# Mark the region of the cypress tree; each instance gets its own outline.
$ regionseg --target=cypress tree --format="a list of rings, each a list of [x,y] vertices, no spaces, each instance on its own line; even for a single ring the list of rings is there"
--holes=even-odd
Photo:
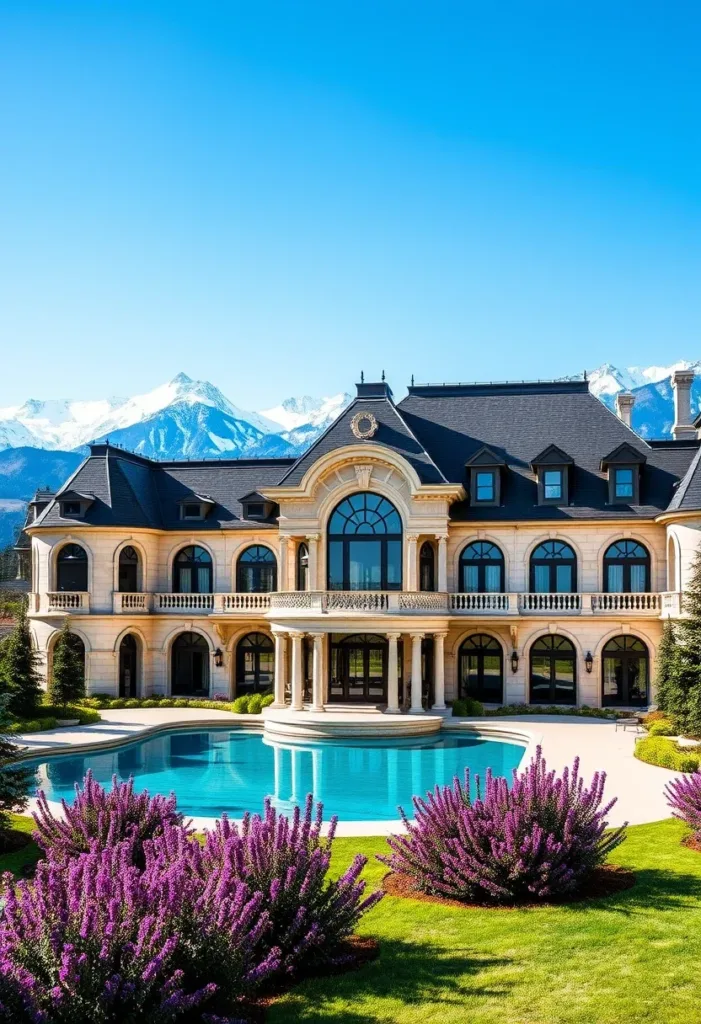
[[[3,732],[10,720],[8,706],[10,694],[2,694],[0,698],[0,852],[12,848],[10,812],[14,811],[18,813],[26,808],[28,790],[35,777],[35,770],[13,765],[21,749],[11,742]]]
[[[20,606],[17,622],[12,632],[2,644],[2,661],[0,665],[0,674],[3,692],[8,695],[7,712],[19,718],[32,718],[41,702],[43,692],[37,668],[38,656],[33,644],[25,607]]]
[[[54,648],[51,678],[49,686],[49,693],[53,703],[62,707],[85,696],[84,666],[75,646],[75,640],[70,631],[70,625],[67,619]]]
[[[685,615],[675,626],[676,650],[672,663],[672,668],[667,686],[669,711],[683,734],[692,736],[701,735],[701,548],[694,557],[689,583],[684,593],[683,604]]]
[[[658,648],[655,684],[655,700],[659,710],[671,713],[671,703],[673,699],[673,686],[677,652],[676,636],[672,619],[665,619],[662,637]]]

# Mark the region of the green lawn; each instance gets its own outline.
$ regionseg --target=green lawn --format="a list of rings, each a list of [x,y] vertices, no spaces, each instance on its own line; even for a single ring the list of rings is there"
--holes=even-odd
[[[36,862],[40,855],[40,850],[33,841],[25,847],[11,853],[0,855],[0,872],[10,871],[18,875],[25,865]],[[15,830],[20,832],[29,833],[33,832],[35,827],[33,819],[29,816],[19,815],[10,815]]]
[[[624,1021],[657,1024],[688,1024],[699,1019],[701,990],[701,854],[679,846],[684,827],[672,820],[630,829],[628,838],[611,859],[634,869],[638,880],[635,888],[603,901],[534,910],[464,910],[388,897],[364,920],[360,930],[380,939],[380,959],[356,972],[301,984],[271,1008],[269,1023],[334,1021],[340,1024],[409,1024],[619,1024]],[[357,851],[370,856],[385,849],[384,839],[337,839],[339,868]],[[366,876],[377,885],[385,869],[373,859]]]

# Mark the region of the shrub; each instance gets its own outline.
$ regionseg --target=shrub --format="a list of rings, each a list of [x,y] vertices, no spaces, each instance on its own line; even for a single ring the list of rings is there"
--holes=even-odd
[[[220,996],[231,1002],[258,984],[278,966],[277,950],[261,960],[260,943],[269,921],[260,908],[262,896],[250,896],[244,884],[230,879],[213,878],[206,883],[192,871],[186,859],[178,864],[155,854],[143,872],[133,865],[128,842],[80,856],[66,865],[51,858],[39,864],[34,881],[15,883],[11,875],[5,875],[5,904],[0,922],[0,1018],[15,1024],[44,1021],[56,1024],[104,1024],[140,1020],[163,1024],[204,1009],[220,1010]]]
[[[247,714],[249,711],[249,696],[243,695],[236,698],[233,703],[233,712],[239,714]]]
[[[27,802],[27,792],[34,778],[34,770],[19,766],[15,763],[21,750],[2,733],[6,732],[9,718],[8,706],[10,700],[9,695],[5,694],[0,697],[0,852],[10,844],[11,828],[10,811],[20,812],[25,809]]]
[[[185,699],[181,698],[174,699],[174,707],[185,708],[189,706],[189,701]]]
[[[161,707],[175,707],[175,700],[172,698],[167,698],[165,697],[161,699],[160,704]]]
[[[105,790],[88,771],[83,782],[83,789],[76,783],[74,801],[71,805],[62,800],[62,817],[56,818],[51,812],[44,792],[40,790],[37,796],[37,810],[32,814],[37,827],[33,837],[46,854],[58,860],[64,860],[126,840],[131,840],[138,863],[143,863],[143,843],[161,833],[166,825],[183,825],[183,816],[176,810],[176,797],[172,794],[168,798],[158,795],[151,797],[147,791],[135,795],[133,778],[121,784],[114,775],[111,791]]]
[[[453,712],[453,716],[467,716],[476,717],[485,715],[485,710],[482,704],[477,700],[468,697],[455,700],[452,705]]]
[[[57,727],[57,719],[52,716],[45,716],[35,719],[26,719],[13,722],[9,724],[5,727],[5,732],[9,734],[16,734],[31,733],[49,730]]]
[[[656,710],[640,716],[640,720],[644,727],[647,728],[655,722],[664,720],[665,722],[670,720],[667,712],[660,710]]]
[[[408,835],[388,838],[391,854],[381,859],[396,871],[409,874],[421,890],[473,902],[508,903],[539,900],[576,891],[625,837],[624,827],[606,833],[606,816],[616,800],[602,807],[605,774],[596,773],[588,790],[579,775],[579,759],[558,778],[554,772],[548,772],[540,748],[524,772],[514,771],[511,788],[505,778],[494,778],[487,769],[483,798],[477,776],[477,799],[471,801],[469,770],[463,784],[456,778],[451,787],[436,787],[425,799],[414,797],[415,821],[410,823],[404,812],[400,811]]]
[[[668,720],[661,719],[651,723],[648,729],[648,736],[678,736],[678,731],[672,722]]]
[[[3,643],[3,653],[0,662],[0,686],[10,699],[6,709],[9,713],[21,718],[35,718],[42,694],[41,682],[37,670],[38,656],[33,644],[25,607],[23,603],[19,608],[17,621],[13,630]]]
[[[634,752],[635,757],[644,762],[675,771],[688,772],[693,772],[701,767],[701,755],[692,751],[683,750],[671,740],[660,736],[648,736],[637,741]]]
[[[54,648],[52,663],[52,671],[49,683],[49,693],[53,703],[62,706],[84,698],[85,692],[84,664],[76,648],[76,637],[70,632],[70,621],[66,619]]]
[[[137,698],[127,698],[124,702],[124,707],[127,709],[133,709],[138,708],[142,706],[142,702]]]
[[[673,815],[686,823],[692,830],[697,841],[701,841],[701,771],[696,770],[690,776],[674,779],[665,786],[665,794]]]
[[[259,694],[253,694],[250,698],[248,704],[248,713],[254,715],[259,715],[262,711],[262,703],[263,697]]]
[[[562,715],[613,719],[625,717],[627,713],[608,708],[593,708],[586,705],[582,705],[577,707],[557,705],[543,706],[527,704],[511,704],[483,711],[485,715],[496,717],[520,715]]]
[[[162,704],[160,700],[156,700],[152,698],[143,699],[140,703],[140,707],[145,708],[153,708],[158,707]]]
[[[308,795],[303,815],[297,806],[291,819],[277,814],[270,801],[266,799],[263,816],[246,814],[240,826],[233,824],[224,816],[207,835],[202,853],[201,870],[208,874],[221,872],[224,865],[231,864],[236,874],[251,890],[263,894],[262,908],[270,915],[271,929],[266,941],[282,950],[282,970],[292,974],[303,965],[339,962],[341,942],[351,934],[361,917],[383,897],[379,890],[364,898],[365,882],[359,878],[368,858],[358,855],[340,878],[332,881],[328,876],[336,824],[335,817],[331,820],[326,839],[321,836],[323,808]]]
[[[126,698],[114,698],[107,705],[109,709],[119,709],[124,708],[126,702]]]
[[[261,703],[263,709],[269,706],[273,703],[275,699],[274,694],[267,694],[263,697]]]

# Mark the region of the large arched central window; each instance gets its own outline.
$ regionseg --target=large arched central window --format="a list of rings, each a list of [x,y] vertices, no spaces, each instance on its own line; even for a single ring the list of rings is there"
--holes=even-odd
[[[460,559],[460,590],[464,593],[498,593],[504,591],[504,560],[503,555],[499,548],[491,542],[477,541],[467,545],[462,552]]]
[[[254,545],[245,549],[239,557],[237,567],[237,591],[245,593],[265,593],[275,591],[277,584],[277,563],[273,552],[268,548],[262,545]]]
[[[603,650],[602,669],[602,705],[608,706],[645,705],[648,700],[649,657],[646,645],[638,638],[628,635],[620,635],[608,641]]]
[[[56,590],[63,592],[86,592],[88,588],[88,562],[86,550],[77,544],[71,543],[63,546],[57,555],[56,570]]]
[[[174,562],[173,575],[173,589],[175,593],[212,593],[212,559],[208,552],[200,546],[188,546],[179,552]]]
[[[576,658],[574,646],[567,638],[557,635],[547,635],[535,641],[531,648],[530,659],[530,703],[535,704],[576,704]]]
[[[650,556],[645,547],[635,541],[627,540],[619,540],[610,546],[606,551],[604,557],[604,585],[607,593],[628,593],[645,592],[649,591],[650,565]]]
[[[398,512],[388,500],[374,493],[365,492],[355,494],[343,500],[331,515],[328,528],[328,590],[400,590],[402,585],[402,524]]]
[[[576,574],[576,557],[572,548],[564,542],[557,540],[549,540],[539,545],[532,553],[530,563],[530,590],[534,593],[573,593],[577,591]]]

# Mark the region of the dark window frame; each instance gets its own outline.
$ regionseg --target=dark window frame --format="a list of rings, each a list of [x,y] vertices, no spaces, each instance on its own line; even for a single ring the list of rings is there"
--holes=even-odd
[[[640,466],[632,463],[628,464],[621,464],[611,464],[608,469],[609,491],[609,504],[616,505],[640,505]],[[630,472],[631,476],[631,483],[632,495],[619,495],[617,492],[617,478],[620,471]]]
[[[551,465],[543,464],[538,469],[538,504],[542,506],[564,506],[569,504],[569,467],[566,465]],[[557,472],[560,477],[560,496],[556,498],[546,496],[546,474],[552,472]]]
[[[390,500],[375,492],[359,491],[348,496],[336,505],[329,518],[326,532],[327,552],[327,590],[345,591],[358,590],[401,591],[403,584],[403,525],[399,512]],[[352,587],[350,575],[350,554],[352,545],[362,540],[371,540],[380,544],[380,578],[378,587]],[[332,545],[341,545],[342,586],[338,586],[332,575]],[[398,582],[389,582],[390,544],[399,544]],[[371,507],[370,499],[378,502]],[[340,524],[342,529],[335,529],[335,524]],[[391,524],[392,532],[386,528]]]
[[[173,560],[173,593],[213,593],[214,571],[212,555],[201,545],[187,545],[178,551]],[[180,570],[187,568],[191,570],[192,588],[188,591],[181,590]],[[203,590],[199,589],[199,569],[208,568],[208,589]],[[181,557],[189,552],[194,553],[187,558]],[[204,558],[196,553],[201,551]]]
[[[89,589],[89,561],[86,549],[73,541],[62,546],[58,552],[56,558],[55,572],[56,592],[64,592],[87,593]],[[65,585],[70,582],[85,585]]]
[[[185,520],[194,521],[205,519],[203,504],[196,502],[186,502],[181,505],[181,519]],[[193,512],[194,508],[198,511]]]
[[[529,653],[529,703],[538,705],[547,704],[562,704],[568,706],[576,706],[577,700],[577,654],[574,644],[568,638],[558,634],[547,634],[536,639],[531,646]],[[534,680],[533,665],[534,657],[546,657],[549,662],[549,681],[550,691],[547,700],[535,699],[533,693]],[[569,662],[572,666],[572,685],[573,691],[571,700],[564,700],[557,694],[556,677],[556,660]]]
[[[173,641],[170,654],[170,691],[172,696],[208,696],[211,688],[211,654],[209,644],[204,636],[191,630],[183,630]],[[191,675],[194,664],[196,654],[199,658],[202,669],[202,684],[199,688],[191,687],[187,689],[176,683],[176,666],[179,658],[189,663]]]
[[[273,551],[269,547],[259,544],[253,544],[246,547],[237,558],[236,574],[237,592],[244,593],[270,593],[277,590],[277,559]],[[249,576],[253,581],[253,586],[249,585]]]
[[[79,501],[64,501],[60,503],[60,514],[61,518],[82,518],[84,515],[84,504]]]
[[[461,552],[459,562],[459,593],[505,593],[505,558],[499,546],[490,541],[478,540],[472,541],[465,545]],[[486,568],[499,565],[500,585],[498,591],[486,591]],[[465,582],[465,570],[467,566],[478,567],[478,589],[474,591],[468,591]],[[492,557],[487,557],[485,548],[498,552],[500,558]],[[467,558],[467,552],[475,548],[475,553],[480,556],[475,558]],[[477,549],[481,549],[478,553]]]
[[[552,539],[542,542],[535,547],[529,558],[529,587],[531,593],[535,593],[535,567],[545,566],[549,567],[549,589],[541,593],[578,593],[577,564],[576,552],[567,541],[556,539]],[[573,588],[567,591],[559,591],[557,587],[557,566],[566,564],[572,567],[572,578]],[[571,551],[571,557],[557,557],[557,553],[553,552],[552,556],[539,556],[538,552],[543,549],[556,544]]]
[[[296,559],[296,587],[297,591],[307,591],[309,588],[309,550],[306,542],[302,542],[297,546]]]
[[[642,639],[630,634],[621,634],[610,639],[603,648],[601,660],[601,698],[603,707],[644,706],[648,704],[650,692],[650,658],[648,646]],[[615,698],[605,695],[604,690],[606,674],[606,661],[616,659],[621,660],[621,679],[620,698]],[[630,696],[630,664],[634,661],[645,661],[645,692],[642,697],[633,700]],[[622,641],[622,646],[616,647],[612,646]],[[635,644],[640,645],[636,649]]]
[[[649,551],[644,545],[637,541],[626,538],[613,542],[605,551],[603,561],[603,590],[606,594],[612,592],[609,588],[609,567],[620,566],[623,570],[623,589],[615,593],[649,593],[651,581],[651,559]],[[631,569],[633,565],[645,567],[645,575],[646,585],[644,591],[632,591],[631,586]],[[632,546],[641,550],[645,554],[639,555],[632,555],[618,554],[613,556],[608,553],[620,545],[628,548]]]
[[[502,704],[504,697],[504,653],[502,645],[497,639],[487,634],[477,633],[463,639],[458,652],[458,693],[460,698],[470,697],[483,702]],[[497,696],[496,691],[485,687],[484,663],[485,657],[494,657],[498,655],[499,661],[499,673],[500,689]],[[477,658],[478,664],[478,686],[470,690],[465,682],[470,673],[463,670],[463,662],[471,657]]]
[[[436,592],[436,559],[434,545],[429,541],[425,541],[422,545],[419,554],[419,590],[423,592]]]
[[[270,692],[274,686],[274,643],[268,635],[259,631],[252,631],[241,638],[237,643],[236,660],[236,695]],[[246,675],[245,664],[246,653],[252,653],[254,662],[253,675],[253,680],[250,685],[242,681]],[[261,657],[264,653],[270,666],[270,671],[261,671]],[[261,684],[261,675],[270,676],[269,680]]]
[[[118,556],[118,592],[123,593],[138,593],[140,584],[139,578],[141,565],[141,558],[138,550],[132,545],[128,544],[121,549]],[[126,582],[127,570],[134,572],[134,585],[128,584],[123,587],[123,581]],[[134,555],[131,558],[130,552]]]
[[[493,466],[482,466],[476,465],[470,467],[470,505],[477,507],[498,507],[501,503],[501,473],[499,467]],[[478,496],[478,478],[480,474],[487,474],[491,476],[492,480],[492,497],[489,499],[480,499]]]

